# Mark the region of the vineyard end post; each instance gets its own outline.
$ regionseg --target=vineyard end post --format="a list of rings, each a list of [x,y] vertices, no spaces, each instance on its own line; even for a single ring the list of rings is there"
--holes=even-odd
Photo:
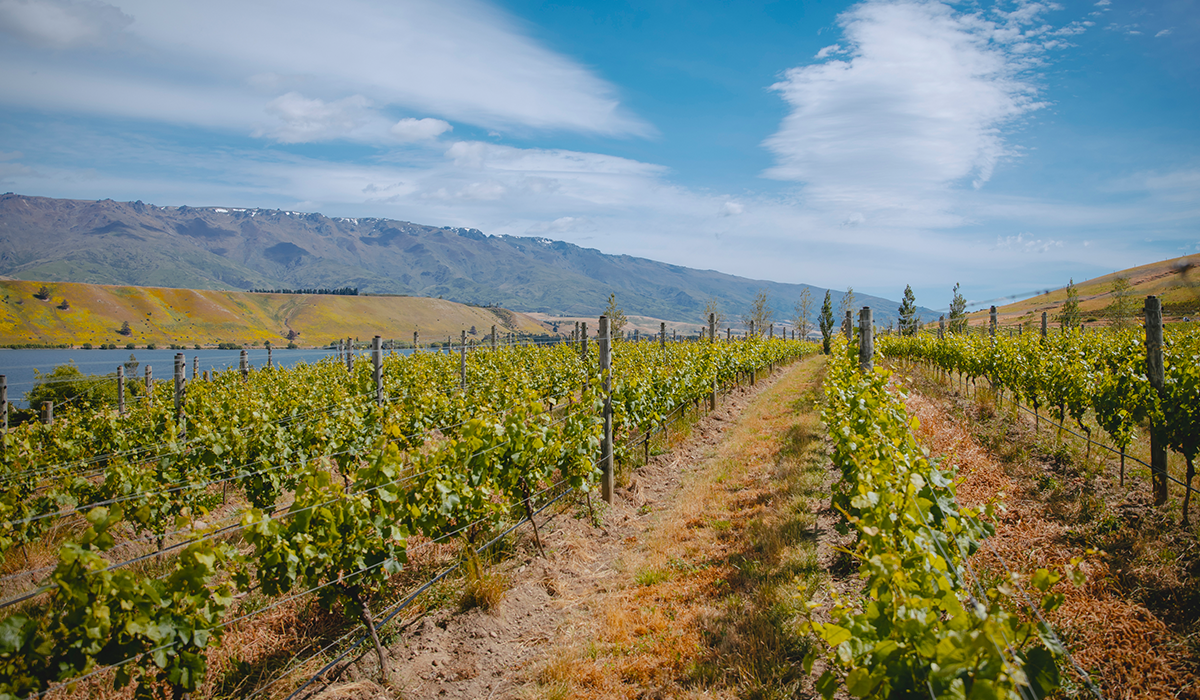
[[[48,426],[53,426],[53,401],[44,401],[42,404],[41,419],[42,423]]]
[[[845,316],[843,324],[843,329],[845,337],[848,341],[852,339],[852,312],[848,308],[845,313]]]
[[[716,324],[716,320],[715,313],[710,313],[708,320],[708,332],[710,344],[711,343],[715,342]]]
[[[1163,329],[1161,303],[1158,297],[1151,295],[1146,298],[1144,307],[1145,317],[1145,339],[1147,374],[1150,384],[1161,399],[1165,389],[1165,383],[1163,353]],[[1155,505],[1163,505],[1168,499],[1167,452],[1161,429],[1152,422],[1150,438],[1151,446],[1151,469],[1154,500]]]
[[[384,402],[384,396],[382,376],[382,341],[380,335],[373,336],[372,347],[373,375],[375,384],[377,405],[382,406]]]
[[[8,428],[8,391],[6,375],[0,375],[0,411],[3,415],[3,431],[2,436],[6,439]]]
[[[660,347],[664,349],[666,344],[665,327],[665,322],[660,322],[660,331],[659,335]]]
[[[1044,339],[1047,337],[1048,317],[1047,312],[1043,311],[1041,318],[1041,338]]]
[[[243,381],[247,381],[248,379],[249,368],[248,361],[248,353],[246,349],[242,349],[240,353],[240,359],[239,366]]]
[[[938,340],[944,340],[945,324],[945,316],[943,315],[939,317],[938,334]]]
[[[272,347],[269,341],[266,341],[267,359],[267,368],[269,369],[273,367]]]
[[[117,383],[118,405],[118,414],[123,416],[125,412],[125,374],[123,365],[119,365],[117,369]]]
[[[152,402],[153,394],[153,375],[151,366],[147,365],[145,368],[144,377],[144,381],[147,394],[147,402],[148,406]]]
[[[869,306],[864,306],[860,312],[859,324],[860,328],[859,358],[860,372],[869,373],[873,370],[873,324],[872,311]]]
[[[611,349],[609,319],[602,315],[599,320],[598,351],[603,384],[603,434],[601,446],[601,496],[610,505],[613,501],[614,458],[613,453],[613,426],[611,366],[610,347]]]
[[[460,387],[465,390],[466,384],[466,331],[462,329],[460,337]]]
[[[491,327],[491,349],[494,351],[497,347],[497,333],[496,326],[493,324]]]
[[[997,307],[993,305],[990,308],[989,333],[990,337],[994,338],[996,334],[997,322]]]
[[[181,418],[182,414],[184,387],[185,357],[183,353],[177,353],[174,358],[174,370],[173,374],[174,386],[174,408],[177,421]]]
[[[197,381],[199,378],[199,358],[198,354],[193,356],[192,378],[193,382]]]

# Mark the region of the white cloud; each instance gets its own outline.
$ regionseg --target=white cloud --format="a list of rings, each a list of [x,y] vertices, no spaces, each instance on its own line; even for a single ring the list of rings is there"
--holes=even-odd
[[[1158,38],[1169,35],[1173,32],[1171,28],[1161,30],[1154,35],[1155,38]]]
[[[1036,15],[1044,6],[1026,6],[993,22],[939,3],[867,2],[854,7],[840,17],[849,58],[790,69],[774,87],[792,109],[776,133],[764,142],[777,162],[766,174],[770,177],[804,183],[809,203],[838,210],[907,212],[928,225],[958,225],[962,219],[945,215],[946,193],[967,180],[979,189],[989,179],[998,163],[1018,152],[1004,142],[1002,128],[1039,107],[1034,86],[1022,76],[1022,70],[1036,64],[1042,46],[1032,39],[1046,30]]]
[[[1095,4],[1096,7],[1106,7],[1112,4],[1110,0],[1099,0]]]
[[[132,23],[132,19],[112,5],[94,0],[0,0],[0,32],[4,32],[35,46],[57,49],[102,46],[113,42],[122,31]]]
[[[349,137],[372,120],[371,101],[359,94],[330,103],[314,98],[307,98],[297,92],[289,92],[268,103],[265,112],[279,120],[275,125],[255,129],[254,136],[268,136],[284,143],[300,143]]]
[[[1042,254],[1057,248],[1062,248],[1064,244],[1063,240],[1044,239],[1037,239],[1026,233],[1022,233],[1015,236],[998,237],[994,250],[1009,250],[1026,254]],[[1083,247],[1087,247],[1086,241]]]
[[[731,201],[727,201],[723,203],[720,213],[720,216],[726,217],[740,215],[744,213],[745,209],[744,205],[738,202]]]
[[[448,131],[452,130],[452,126],[443,120],[430,118],[417,119],[407,118],[396,122],[388,131],[402,141],[416,141],[431,140]]]
[[[6,85],[0,100],[15,107],[109,114],[193,124],[188,112],[147,98],[164,86],[210,104],[204,113],[220,116],[219,127],[266,134],[291,132],[261,127],[261,111],[273,100],[295,92],[332,106],[359,95],[382,111],[414,112],[500,131],[559,130],[607,136],[648,135],[654,129],[622,107],[616,88],[576,62],[541,46],[509,15],[482,0],[347,0],[338,4],[317,0],[212,0],[202,3],[165,0],[120,0],[121,9],[85,0],[0,0],[0,29],[39,46],[63,49],[96,44],[124,27],[124,52],[110,52],[102,62],[82,54],[65,53],[49,56],[0,44],[0,57],[11,75],[42,72],[37,81],[17,79]],[[355,136],[383,143],[394,142],[383,119]],[[314,129],[307,138],[346,138],[334,129]],[[34,83],[45,83],[49,70],[57,95]],[[94,87],[79,92],[69,88],[79,83]]]
[[[815,57],[818,60],[822,60],[833,54],[844,52],[840,44],[832,44],[834,45],[827,46],[819,50]]]

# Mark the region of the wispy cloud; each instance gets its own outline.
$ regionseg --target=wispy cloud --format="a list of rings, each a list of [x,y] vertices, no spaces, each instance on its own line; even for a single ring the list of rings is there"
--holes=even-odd
[[[1041,254],[1057,248],[1062,248],[1064,244],[1063,240],[1043,239],[1038,239],[1027,233],[1022,233],[1015,236],[998,237],[994,250],[1009,250],[1027,254]]]
[[[868,221],[907,212],[931,225],[957,225],[962,219],[945,215],[947,193],[964,182],[979,188],[990,179],[998,163],[1019,153],[1005,141],[1001,129],[1042,106],[1035,85],[1022,75],[1048,47],[1047,26],[1038,16],[1047,9],[1041,5],[1021,5],[1013,13],[984,16],[960,11],[938,2],[896,2],[861,3],[839,17],[849,57],[790,69],[774,87],[792,109],[776,133],[764,142],[777,160],[766,176],[803,183],[810,203],[856,213]]]
[[[434,118],[504,131],[559,130],[610,136],[646,135],[654,129],[622,106],[616,88],[573,60],[542,47],[504,12],[479,0],[408,0],[402,3],[362,0],[333,3],[311,0],[172,2],[164,0],[118,0],[119,7],[94,0],[0,0],[0,31],[17,40],[0,42],[0,56],[13,76],[41,72],[37,80],[15,79],[5,85],[0,103],[19,107],[117,115],[186,124],[202,123],[291,142],[345,138],[390,142],[389,127],[401,117]],[[200,111],[162,105],[164,90],[203,99],[210,106]],[[109,50],[97,55],[82,50],[104,44]],[[44,87],[49,72],[55,94]]]

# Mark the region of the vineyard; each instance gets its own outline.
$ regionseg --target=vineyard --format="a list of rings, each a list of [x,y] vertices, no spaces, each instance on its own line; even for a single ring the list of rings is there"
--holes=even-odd
[[[614,458],[628,461],[642,438],[682,407],[713,399],[723,387],[766,367],[816,351],[809,343],[757,339],[722,343],[613,343],[610,371],[603,366],[604,342],[534,345],[452,354],[424,353],[327,360],[311,365],[215,373],[209,381],[159,382],[124,411],[76,403],[59,410],[50,423],[25,423],[6,434],[0,473],[0,549],[5,616],[0,623],[0,698],[25,698],[108,672],[117,688],[134,685],[139,696],[191,693],[206,676],[206,655],[230,625],[309,593],[358,612],[364,630],[358,644],[370,639],[384,667],[377,631],[399,609],[378,610],[380,595],[406,564],[410,540],[435,543],[459,539],[476,549],[570,492],[590,498],[603,477],[606,404],[611,407]],[[231,601],[251,589],[266,597],[261,609],[231,616]],[[29,556],[50,549],[55,561],[39,568]]]
[[[940,339],[931,334],[903,337],[887,336],[879,339],[879,350],[884,356],[927,363],[948,375],[956,375],[962,386],[975,386],[981,379],[1010,401],[1030,407],[1037,424],[1044,415],[1056,423],[1060,435],[1068,421],[1088,440],[1089,455],[1092,442],[1100,438],[1093,426],[1101,428],[1121,457],[1123,482],[1126,452],[1138,431],[1149,427],[1153,449],[1170,449],[1184,458],[1187,468],[1182,480],[1168,472],[1165,465],[1152,469],[1156,504],[1165,503],[1170,481],[1183,488],[1182,522],[1188,524],[1196,455],[1200,447],[1200,330],[1186,326],[1166,328],[1161,345],[1162,386],[1154,387],[1148,368],[1146,339],[1142,331],[1132,330],[1087,333],[1077,330],[1040,336],[1032,333],[1011,337],[953,335]]]

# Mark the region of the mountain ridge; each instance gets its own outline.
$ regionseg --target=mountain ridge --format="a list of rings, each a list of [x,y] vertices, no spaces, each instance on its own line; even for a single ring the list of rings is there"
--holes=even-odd
[[[613,292],[626,313],[670,320],[696,322],[709,298],[716,298],[726,318],[735,319],[746,312],[758,291],[767,291],[778,319],[790,317],[792,306],[806,287],[812,292],[815,317],[826,290],[815,286],[749,279],[713,270],[699,270],[627,255],[614,255],[547,238],[490,235],[473,228],[439,227],[377,217],[327,217],[318,213],[235,207],[162,207],[146,203],[57,199],[10,194],[0,196],[0,275],[21,279],[241,291],[257,288],[357,287],[364,292],[445,298],[467,304],[500,306],[518,311],[568,315],[598,315]],[[870,305],[880,326],[895,321],[899,302],[857,293],[855,306]],[[922,318],[937,318],[932,310],[921,307]],[[844,293],[830,290],[836,305]]]

